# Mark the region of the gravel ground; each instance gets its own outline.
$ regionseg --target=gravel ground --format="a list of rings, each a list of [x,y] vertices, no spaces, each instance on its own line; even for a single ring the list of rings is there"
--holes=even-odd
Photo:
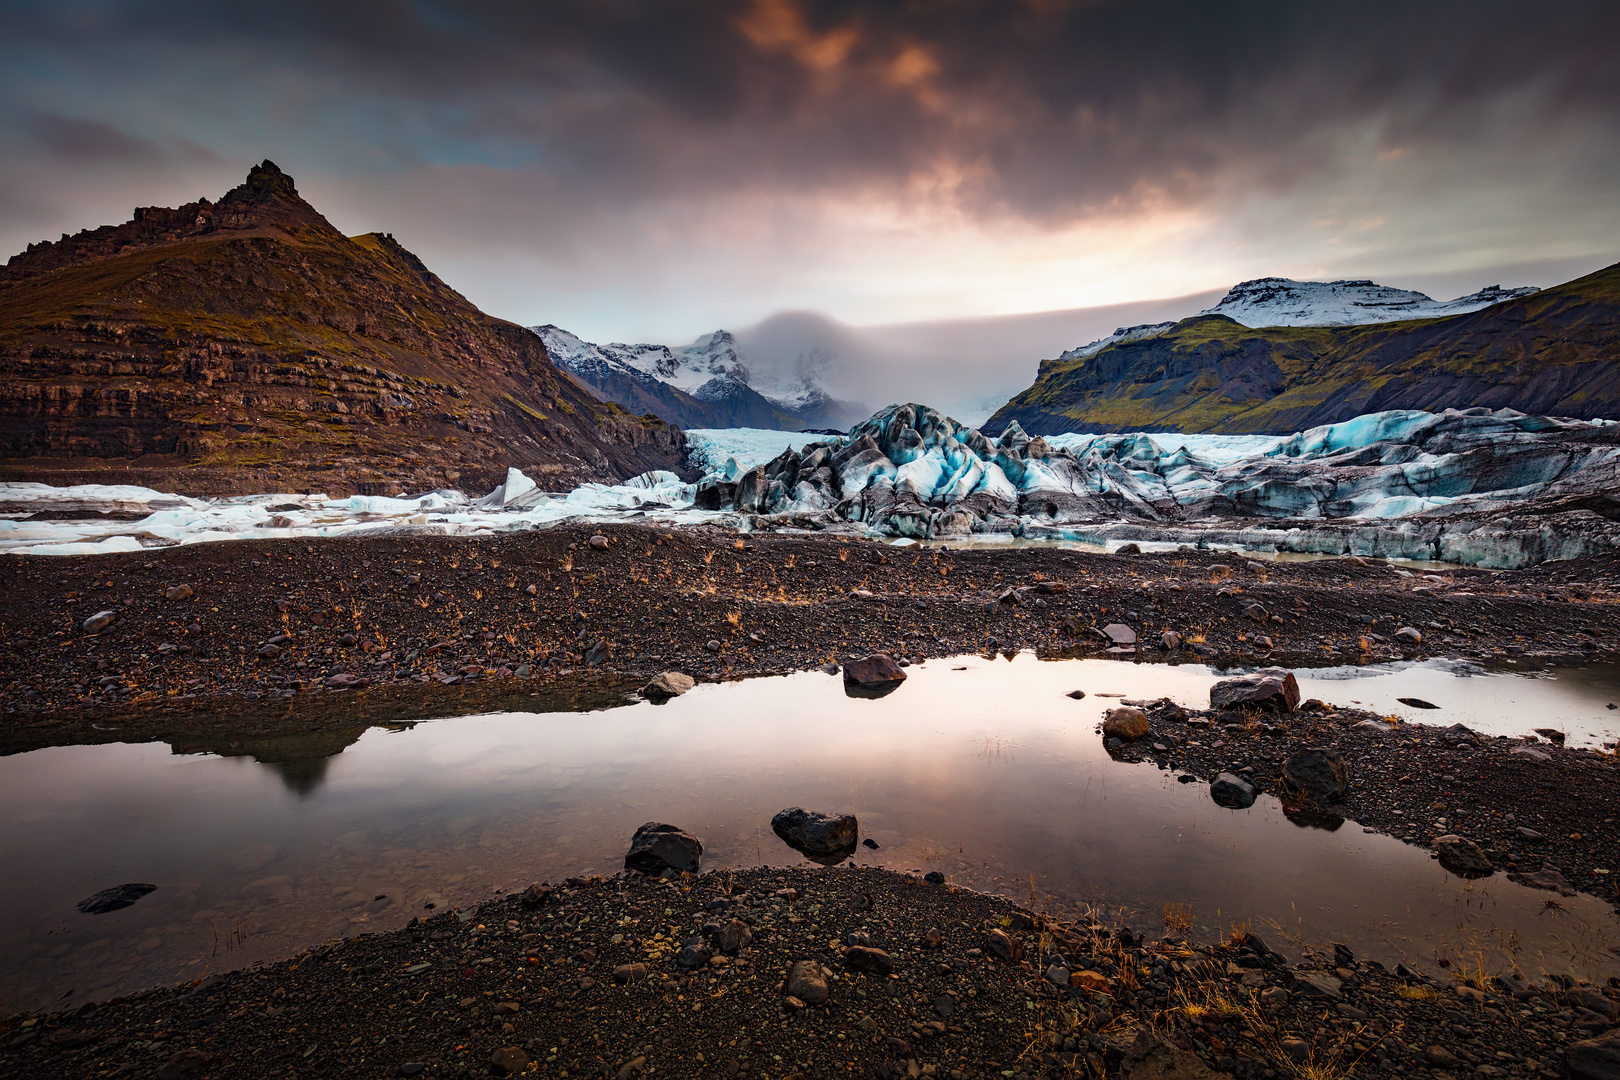
[[[1224,772],[1242,777],[1259,790],[1281,796],[1286,808],[1293,800],[1281,777],[1281,765],[1293,754],[1311,747],[1329,747],[1343,753],[1351,781],[1341,801],[1301,808],[1297,819],[1335,829],[1347,819],[1420,846],[1431,847],[1438,836],[1458,835],[1477,844],[1497,869],[1526,884],[1567,895],[1572,889],[1597,895],[1619,908],[1620,842],[1614,823],[1620,816],[1620,761],[1613,752],[1563,747],[1547,740],[1481,736],[1460,725],[1448,728],[1414,723],[1391,724],[1377,714],[1312,701],[1290,713],[1189,711],[1165,703],[1143,703],[1153,723],[1151,734],[1110,751],[1119,761],[1154,762],[1189,779],[1209,781]]]
[[[1097,629],[1119,621],[1137,633],[1139,653],[1155,658],[1300,666],[1439,656],[1531,663],[1578,662],[1613,654],[1620,643],[1620,557],[1605,556],[1512,573],[1420,573],[1352,560],[1264,563],[1202,553],[1114,556],[1051,549],[909,549],[829,538],[616,526],[597,530],[561,528],[475,540],[423,537],[210,543],[116,555],[0,558],[0,750],[100,738],[92,725],[110,708],[149,712],[211,699],[307,701],[314,691],[457,685],[528,675],[527,693],[590,669],[638,680],[674,668],[704,680],[788,672],[878,650],[909,657],[1028,647],[1059,655],[1103,655],[1112,644]],[[1403,645],[1395,633],[1407,625],[1422,632],[1422,642]],[[107,626],[92,634],[84,625],[102,613]],[[296,729],[300,710],[288,709],[282,724]],[[1165,648],[1166,631],[1180,635],[1179,647]]]
[[[1348,953],[1287,957],[1250,934],[1193,947],[1173,936],[1151,941],[1127,928],[1052,920],[1007,901],[882,870],[837,868],[580,879],[507,897],[470,911],[437,913],[396,932],[326,943],[289,960],[60,1014],[9,1018],[0,1039],[0,1070],[32,1077],[451,1076],[521,1074],[558,1077],[1115,1076],[1317,1076],[1550,1077],[1591,1051],[1581,1041],[1612,1026],[1617,1007],[1612,988],[1441,981],[1358,961]],[[789,970],[804,960],[826,995],[822,1002],[787,998]],[[681,965],[682,945],[708,942],[696,969]]]
[[[1267,564],[1203,553],[1109,556],[1045,549],[926,551],[812,536],[754,536],[619,526],[460,540],[429,538],[219,543],[112,556],[0,559],[0,753],[78,742],[161,740],[247,754],[345,745],[370,725],[505,707],[575,709],[609,706],[664,669],[712,680],[793,671],[881,649],[905,658],[1034,647],[1051,656],[1117,655],[1097,628],[1120,621],[1137,633],[1136,658],[1292,666],[1442,656],[1533,664],[1610,658],[1619,639],[1620,559],[1605,556],[1512,573],[1408,571],[1350,560]],[[1277,957],[1256,939],[1207,947],[1043,920],[1007,901],[878,870],[763,870],[662,881],[633,876],[560,885],[536,908],[513,896],[473,912],[435,913],[403,930],[327,944],[282,963],[63,1015],[9,1017],[0,1036],[0,1074],[24,1076],[304,1076],[485,1075],[511,1067],[545,1076],[1136,1075],[1340,1076],[1563,1076],[1565,1047],[1615,1022],[1612,989],[1439,982],[1338,956]],[[1279,764],[1298,748],[1328,745],[1344,753],[1352,781],[1343,801],[1324,809],[1423,845],[1446,831],[1474,839],[1497,868],[1550,888],[1574,887],[1615,900],[1614,769],[1613,755],[1418,725],[1390,726],[1372,715],[1315,704],[1286,715],[1182,714],[1150,705],[1151,735],[1115,751],[1205,779],[1233,770],[1276,792]],[[706,922],[750,921],[753,943],[687,973],[674,954]],[[826,1004],[784,1005],[783,976],[795,960],[813,960],[833,974]],[[893,976],[848,972],[846,946],[858,931],[893,958]],[[1054,951],[1079,985],[1047,978]],[[620,985],[613,970],[635,962],[647,973]]]

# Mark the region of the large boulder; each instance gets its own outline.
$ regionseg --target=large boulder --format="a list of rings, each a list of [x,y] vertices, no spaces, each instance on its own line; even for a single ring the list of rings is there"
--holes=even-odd
[[[1577,1042],[1568,1047],[1565,1058],[1566,1071],[1570,1080],[1620,1080],[1620,1029],[1614,1029],[1593,1038]]]
[[[843,673],[846,694],[850,696],[876,698],[892,692],[907,678],[906,673],[893,658],[885,654],[873,654],[844,664]]]
[[[1150,733],[1151,728],[1148,716],[1142,709],[1129,706],[1121,706],[1107,711],[1103,723],[1102,731],[1104,738],[1117,738],[1129,742],[1137,741]]]
[[[1257,792],[1252,784],[1235,774],[1222,772],[1210,784],[1210,793],[1214,802],[1223,807],[1235,809],[1245,809],[1253,805],[1256,799]]]
[[[695,681],[690,675],[676,671],[665,671],[655,676],[641,691],[644,696],[656,702],[661,702],[688,692],[694,687]]]
[[[1441,865],[1451,872],[1464,877],[1483,877],[1494,873],[1494,867],[1490,860],[1476,844],[1462,837],[1449,834],[1435,839],[1434,844]]]
[[[650,822],[635,830],[624,862],[625,868],[658,875],[667,869],[694,873],[698,871],[703,848],[701,841],[673,825]]]
[[[817,1005],[824,1004],[830,996],[828,984],[820,962],[813,960],[800,960],[793,963],[789,969],[784,988],[786,994],[808,1005]]]
[[[855,816],[847,814],[833,814],[809,811],[798,807],[791,807],[776,814],[772,820],[773,831],[790,846],[813,859],[835,858],[840,860],[854,853],[858,839],[858,822]]]
[[[1342,798],[1349,784],[1348,768],[1340,751],[1328,748],[1308,748],[1292,754],[1283,764],[1282,777],[1284,784],[1293,792],[1318,804],[1337,802]]]
[[[1287,713],[1298,706],[1301,696],[1298,684],[1292,672],[1282,668],[1274,667],[1259,670],[1249,675],[1217,682],[1210,689],[1211,709],[1255,708]]]

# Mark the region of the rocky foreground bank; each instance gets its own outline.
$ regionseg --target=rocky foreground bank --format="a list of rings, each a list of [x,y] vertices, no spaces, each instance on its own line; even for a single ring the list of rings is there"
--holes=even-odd
[[[3,750],[101,738],[90,723],[112,708],[146,716],[211,700],[304,702],[324,694],[493,684],[535,693],[592,672],[638,680],[672,668],[704,681],[787,672],[878,651],[909,659],[1032,647],[1051,655],[1305,666],[1444,656],[1526,664],[1575,663],[1614,655],[1620,639],[1620,556],[1599,556],[1511,572],[1422,572],[1353,559],[1268,563],[1206,552],[1105,555],[1041,547],[1001,549],[909,548],[811,535],[738,535],[724,530],[582,525],[484,538],[390,537],[208,543],[99,556],[0,556],[0,702]],[[296,730],[301,709],[287,709],[280,730]]]
[[[1341,946],[1324,955],[1283,956],[1255,935],[1236,933],[1213,947],[1093,923],[1054,920],[1001,899],[870,867],[597,877],[531,888],[469,911],[436,913],[391,933],[328,942],[286,961],[60,1014],[8,1018],[0,1039],[0,1072],[28,1077],[346,1077],[531,1075],[545,1077],[1002,1077],[1400,1077],[1609,1077],[1620,1055],[1619,1006],[1614,988],[1434,977],[1360,961]]]

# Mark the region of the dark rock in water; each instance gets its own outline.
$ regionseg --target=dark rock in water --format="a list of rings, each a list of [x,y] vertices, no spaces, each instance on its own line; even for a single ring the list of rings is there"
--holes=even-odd
[[[1620,1029],[1609,1031],[1593,1038],[1571,1044],[1565,1054],[1565,1070],[1570,1080],[1620,1080]]]
[[[1343,817],[1328,811],[1301,807],[1284,803],[1284,815],[1289,822],[1300,828],[1312,828],[1330,832],[1336,831],[1344,825],[1345,821]]]
[[[1464,877],[1475,877],[1488,876],[1494,872],[1494,866],[1477,845],[1467,839],[1454,835],[1447,835],[1436,838],[1434,845],[1441,865],[1451,872]]]
[[[695,685],[695,680],[690,676],[678,671],[665,671],[654,677],[642,689],[642,695],[654,701],[661,702],[673,697],[679,696],[691,690]]]
[[[1565,734],[1557,729],[1545,728],[1538,728],[1534,730],[1536,734],[1541,736],[1556,744],[1563,745],[1566,737]]]
[[[157,886],[143,883],[129,883],[101,891],[81,901],[76,905],[79,911],[86,914],[103,914],[129,907],[145,896],[157,890]]]
[[[884,654],[874,654],[846,663],[843,668],[846,695],[857,697],[880,697],[892,692],[907,678],[905,671],[890,657]]]
[[[1291,790],[1310,799],[1318,804],[1337,802],[1343,797],[1349,781],[1348,769],[1341,752],[1328,748],[1307,748],[1292,755],[1285,761],[1282,770],[1283,781]]]
[[[812,859],[819,861],[829,859],[840,861],[854,853],[858,838],[858,821],[853,815],[820,813],[793,807],[780,812],[772,818],[772,830],[787,844]]]
[[[879,849],[880,845],[870,838],[862,839],[862,845],[870,849],[875,850]]]
[[[1214,802],[1221,806],[1234,809],[1244,809],[1252,806],[1256,799],[1256,790],[1252,784],[1233,774],[1223,772],[1217,776],[1210,786],[1210,793]]]
[[[1086,693],[1082,690],[1074,690],[1067,693],[1066,696],[1075,700],[1082,700],[1086,697]]]
[[[656,875],[667,869],[696,873],[699,868],[703,845],[697,838],[672,825],[649,822],[636,830],[624,861],[624,867]]]
[[[1217,710],[1246,707],[1266,709],[1279,712],[1290,712],[1300,703],[1300,691],[1293,673],[1282,668],[1274,667],[1259,670],[1247,676],[1217,682],[1210,689],[1211,708]]]
[[[1117,555],[1138,555],[1142,553],[1140,546],[1134,542],[1129,542],[1116,549],[1113,553]]]
[[[925,883],[933,885],[944,885],[946,880],[945,876],[942,872],[936,871],[930,871],[924,875],[924,879]]]
[[[1401,703],[1413,708],[1433,710],[1437,710],[1441,707],[1431,703],[1423,699],[1414,697],[1402,697],[1397,699]]]

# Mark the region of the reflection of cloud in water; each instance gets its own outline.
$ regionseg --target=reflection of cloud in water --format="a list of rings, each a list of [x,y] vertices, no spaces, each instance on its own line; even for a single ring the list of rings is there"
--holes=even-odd
[[[234,755],[173,757],[158,743],[60,747],[0,759],[1,879],[31,882],[29,905],[0,891],[0,923],[43,937],[56,910],[119,881],[155,881],[164,890],[127,911],[130,935],[149,934],[202,910],[254,922],[253,946],[232,963],[285,955],[310,942],[358,930],[333,898],[351,893],[405,898],[363,928],[397,926],[428,902],[460,905],[489,890],[618,866],[631,832],[648,820],[670,821],[704,840],[704,868],[801,861],[770,830],[771,815],[789,805],[855,814],[880,850],[857,849],[850,862],[943,871],[953,882],[1069,906],[1106,902],[1142,928],[1169,902],[1191,907],[1202,931],[1234,918],[1313,941],[1341,940],[1367,958],[1425,963],[1483,948],[1490,964],[1507,956],[1504,933],[1520,934],[1519,964],[1597,978],[1615,967],[1602,951],[1620,925],[1601,900],[1562,897],[1566,911],[1542,910],[1543,895],[1499,879],[1468,884],[1444,872],[1423,851],[1349,825],[1331,834],[1290,819],[1270,795],[1245,812],[1216,807],[1203,784],[1180,784],[1167,772],[1109,761],[1094,728],[1115,694],[1203,705],[1213,676],[1205,667],[1039,660],[1026,655],[1011,663],[972,656],[913,668],[900,691],[877,701],[854,701],[821,672],[699,687],[657,709],[640,704],[591,714],[501,713],[422,723],[400,734],[350,724],[305,735],[174,744],[177,753]],[[84,986],[93,957],[50,958],[41,953],[0,978],[0,996],[29,978],[62,990]],[[151,955],[134,952],[139,936],[117,944],[138,962],[108,994],[169,979],[189,955],[181,939]],[[1472,687],[1494,680],[1475,675],[1420,693],[1454,711]],[[270,874],[297,882],[287,900],[270,905],[242,890]],[[1340,701],[1380,690],[1375,681],[1322,683],[1322,696]],[[1555,697],[1575,689],[1574,681],[1500,680]],[[171,883],[196,881],[194,902]]]

